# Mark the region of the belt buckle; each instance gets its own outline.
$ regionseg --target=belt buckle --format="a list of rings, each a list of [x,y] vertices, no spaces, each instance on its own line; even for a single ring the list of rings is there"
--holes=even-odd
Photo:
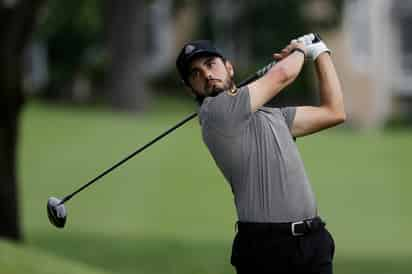
[[[296,237],[297,236],[301,236],[305,234],[303,233],[299,233],[295,232],[295,226],[299,224],[304,224],[304,222],[303,221],[299,221],[297,222],[293,222],[291,225],[291,229],[292,235]]]

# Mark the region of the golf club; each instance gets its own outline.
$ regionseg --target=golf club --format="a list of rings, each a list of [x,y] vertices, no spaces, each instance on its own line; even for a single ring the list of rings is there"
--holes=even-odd
[[[65,225],[67,217],[67,212],[64,203],[68,201],[72,198],[77,194],[91,185],[127,161],[155,143],[172,132],[197,116],[197,113],[195,112],[184,119],[174,126],[152,140],[132,153],[109,168],[104,171],[88,182],[70,194],[61,199],[53,197],[49,197],[47,204],[47,209],[48,217],[51,223],[55,226],[62,229]],[[252,82],[261,77],[269,71],[276,63],[276,61],[273,61],[240,83],[239,86],[240,87],[244,86]]]

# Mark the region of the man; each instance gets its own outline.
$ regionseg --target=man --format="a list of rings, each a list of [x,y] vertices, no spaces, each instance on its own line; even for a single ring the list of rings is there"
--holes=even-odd
[[[332,273],[332,261],[334,253],[334,242],[324,223],[318,215],[315,198],[313,193],[297,148],[293,138],[310,134],[341,123],[345,120],[345,115],[340,84],[328,49],[323,41],[310,34],[292,41],[284,50],[272,56],[278,61],[263,77],[241,88],[237,88],[233,80],[234,68],[221,52],[208,41],[194,41],[184,46],[177,59],[177,68],[183,80],[200,103],[199,116],[203,139],[215,161],[229,183],[234,195],[238,218],[238,231],[233,243],[231,262],[238,274],[281,273]],[[293,82],[300,72],[306,57],[314,61],[320,90],[320,106],[307,106],[276,108],[263,107],[266,103]]]

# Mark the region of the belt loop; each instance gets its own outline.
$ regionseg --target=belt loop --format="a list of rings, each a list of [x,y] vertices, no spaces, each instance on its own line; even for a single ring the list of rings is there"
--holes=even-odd
[[[307,230],[311,231],[312,229],[312,220],[306,220],[305,219],[304,224]]]
[[[238,225],[239,221],[236,221],[234,225],[234,232],[237,233],[238,231]]]

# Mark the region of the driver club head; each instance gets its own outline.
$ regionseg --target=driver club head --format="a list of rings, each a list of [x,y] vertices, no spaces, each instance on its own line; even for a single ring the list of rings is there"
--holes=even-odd
[[[67,214],[64,204],[60,204],[61,200],[57,198],[51,196],[48,200],[47,205],[47,209],[48,217],[51,223],[52,224],[58,228],[63,228],[66,222]]]

